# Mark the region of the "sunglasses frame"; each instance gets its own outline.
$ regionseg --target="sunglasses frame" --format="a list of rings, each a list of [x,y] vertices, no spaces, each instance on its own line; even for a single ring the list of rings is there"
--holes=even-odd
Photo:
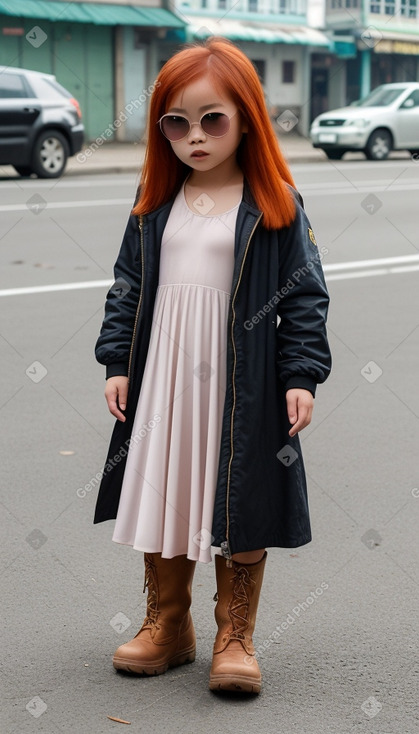
[[[158,120],[156,124],[158,124],[161,132],[165,138],[171,142],[179,142],[184,139],[188,137],[191,131],[193,125],[199,125],[203,131],[206,136],[217,139],[225,136],[229,132],[230,128],[230,122],[233,117],[237,114],[238,110],[237,110],[230,116],[223,112],[216,110],[211,111],[207,111],[203,114],[198,122],[190,122],[186,116],[175,113],[166,113]],[[189,129],[186,135],[181,138],[174,140],[170,140],[165,134],[162,128],[162,120],[166,117],[175,117],[179,117],[183,119],[189,123]],[[226,132],[219,136],[211,135],[204,130],[201,125],[203,118],[207,115],[215,113],[221,114],[228,118],[229,122],[229,126]]]

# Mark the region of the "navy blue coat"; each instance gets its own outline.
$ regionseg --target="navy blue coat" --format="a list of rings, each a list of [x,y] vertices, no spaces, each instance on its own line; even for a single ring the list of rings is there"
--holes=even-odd
[[[298,547],[311,541],[311,532],[304,465],[298,436],[290,437],[285,395],[289,388],[304,388],[315,394],[316,386],[327,378],[331,368],[331,357],[327,339],[326,322],[329,300],[321,263],[322,255],[319,251],[299,194],[293,189],[297,212],[292,226],[269,231],[261,225],[262,213],[258,210],[246,179],[238,212],[235,235],[235,263],[230,296],[227,337],[227,387],[224,408],[212,529],[213,545],[221,547],[225,556],[267,547]],[[95,351],[97,360],[106,366],[106,376],[129,375],[129,388],[125,422],[116,421],[96,503],[94,524],[116,517],[129,444],[149,345],[154,304],[159,277],[159,263],[162,234],[175,198],[142,217],[130,216],[114,270],[115,282],[107,295],[104,320]]]

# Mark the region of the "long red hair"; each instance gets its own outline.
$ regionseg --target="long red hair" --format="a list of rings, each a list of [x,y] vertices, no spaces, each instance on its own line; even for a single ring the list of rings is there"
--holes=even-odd
[[[291,225],[295,217],[295,201],[286,183],[296,188],[293,177],[281,151],[267,111],[262,87],[253,64],[239,48],[225,38],[212,36],[203,43],[188,44],[165,63],[158,75],[150,102],[148,120],[148,140],[139,188],[139,198],[133,210],[134,215],[145,214],[154,210],[175,196],[191,168],[179,160],[173,151],[169,141],[163,136],[157,123],[161,116],[166,113],[174,96],[189,84],[203,76],[208,76],[212,84],[221,92],[232,99],[248,126],[248,132],[243,134],[237,152],[237,162],[249,184],[257,206],[263,213],[262,225],[269,230]]]

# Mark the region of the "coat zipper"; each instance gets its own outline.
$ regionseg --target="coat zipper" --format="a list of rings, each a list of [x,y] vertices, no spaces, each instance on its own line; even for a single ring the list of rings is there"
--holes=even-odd
[[[136,312],[131,343],[129,356],[128,373],[128,383],[130,380],[131,366],[133,351],[134,344],[136,333],[137,326],[140,310],[142,302],[144,282],[144,257],[143,234],[143,215],[139,215],[140,246],[141,258],[141,282],[139,299]]]
[[[229,498],[230,490],[231,468],[234,452],[233,445],[234,417],[236,401],[236,394],[235,377],[237,358],[234,337],[234,326],[236,318],[236,314],[234,305],[237,293],[242,277],[245,261],[251,240],[258,224],[264,213],[261,213],[255,223],[247,241],[246,248],[244,254],[238,279],[232,301],[232,312],[233,314],[231,326],[231,336],[234,356],[233,361],[232,379],[233,395],[233,403],[231,415],[230,444],[230,456],[228,470],[226,497],[226,540],[221,543],[222,554],[227,560],[227,566],[232,567],[232,556],[229,541]]]

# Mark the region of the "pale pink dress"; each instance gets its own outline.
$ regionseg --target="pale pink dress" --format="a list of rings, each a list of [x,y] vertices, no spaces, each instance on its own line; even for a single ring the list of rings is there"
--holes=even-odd
[[[127,461],[118,511],[112,540],[145,552],[160,552],[167,558],[183,554],[192,560],[208,563],[219,549],[212,547],[212,523],[226,386],[227,319],[234,264],[234,244],[236,220],[239,204],[223,214],[211,216],[206,195],[194,202],[206,215],[194,213],[186,202],[183,184],[175,199],[162,237],[159,275],[148,354],[136,413]]]

